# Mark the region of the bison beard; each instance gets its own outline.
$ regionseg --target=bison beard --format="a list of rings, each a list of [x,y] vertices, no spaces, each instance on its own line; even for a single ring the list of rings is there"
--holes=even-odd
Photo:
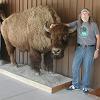
[[[14,54],[15,48],[17,48],[22,51],[28,51],[30,55],[31,63],[33,69],[35,66],[36,71],[40,72],[41,52],[42,53],[44,53],[44,58],[46,66],[52,67],[53,66],[51,62],[53,61],[51,60],[47,60],[48,57],[48,59],[52,59],[52,57],[51,56],[47,54],[51,49],[51,42],[50,38],[48,38],[45,34],[44,25],[48,20],[48,25],[49,27],[51,23],[60,23],[61,21],[59,17],[56,13],[52,8],[45,6],[47,7],[38,6],[40,7],[32,8],[23,12],[13,14],[4,20],[1,27],[1,32],[4,39],[9,56],[10,56],[10,60],[12,64],[16,64],[15,56]]]

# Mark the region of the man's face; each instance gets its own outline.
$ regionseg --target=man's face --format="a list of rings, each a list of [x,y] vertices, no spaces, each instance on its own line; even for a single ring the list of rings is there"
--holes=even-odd
[[[89,18],[89,12],[83,11],[85,12],[81,12],[81,18],[83,22],[88,22]]]

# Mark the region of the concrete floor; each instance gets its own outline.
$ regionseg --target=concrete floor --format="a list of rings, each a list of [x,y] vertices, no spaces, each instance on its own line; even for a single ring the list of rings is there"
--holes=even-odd
[[[73,91],[69,91],[65,89],[53,94],[48,93],[35,88],[22,83],[18,81],[4,75],[0,74],[0,100],[100,100],[100,98],[98,97],[84,94],[81,90],[75,91],[77,90]]]

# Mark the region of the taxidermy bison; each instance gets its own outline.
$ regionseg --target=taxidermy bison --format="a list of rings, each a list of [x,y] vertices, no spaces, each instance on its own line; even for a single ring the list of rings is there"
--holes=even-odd
[[[52,66],[51,61],[52,56],[48,54],[52,53],[54,57],[55,58],[59,58],[63,57],[64,51],[64,49],[66,45],[69,34],[70,33],[68,27],[63,24],[61,24],[61,21],[59,17],[53,9],[47,6],[46,7],[38,6],[40,7],[32,8],[23,12],[13,14],[4,20],[1,27],[1,32],[5,42],[8,53],[10,57],[10,60],[12,64],[16,64],[16,62],[14,54],[15,48],[17,48],[22,51],[28,51],[30,56],[31,62],[33,64],[31,64],[36,71],[40,72],[41,54],[44,53],[44,62],[45,64],[48,68]],[[54,25],[51,23],[55,23]],[[52,26],[51,28],[49,27]]]

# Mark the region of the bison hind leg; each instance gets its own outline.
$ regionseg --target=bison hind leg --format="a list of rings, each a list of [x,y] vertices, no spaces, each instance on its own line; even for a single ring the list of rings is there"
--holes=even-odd
[[[15,66],[16,65],[17,65],[14,52],[15,52],[15,47],[13,47],[9,41],[5,40],[5,42],[8,54],[10,57],[11,65]]]

